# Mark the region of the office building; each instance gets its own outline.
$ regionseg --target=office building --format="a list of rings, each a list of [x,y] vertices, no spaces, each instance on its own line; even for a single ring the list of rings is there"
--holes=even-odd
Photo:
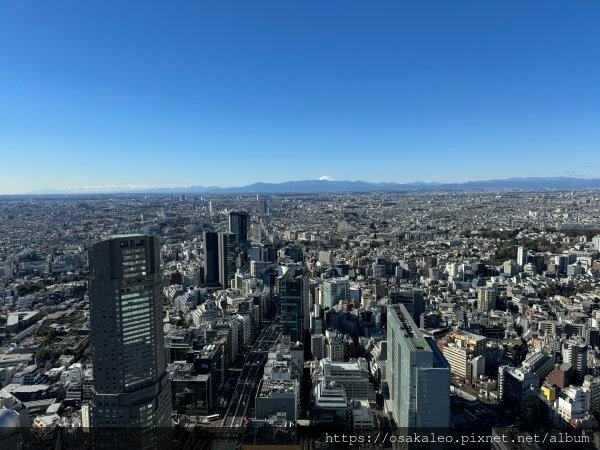
[[[231,233],[221,232],[218,235],[218,267],[219,283],[223,289],[229,289],[231,280],[234,278],[236,270],[236,248],[235,235]]]
[[[544,255],[542,254],[529,254],[528,260],[532,267],[534,274],[538,275],[543,273],[545,269],[546,265]]]
[[[600,235],[597,235],[592,238],[592,243],[593,247],[596,251],[600,251]]]
[[[588,409],[590,413],[596,413],[600,412],[600,377],[594,377],[590,375],[586,375],[584,378],[583,387],[588,397],[589,401],[589,405]]]
[[[269,378],[260,381],[255,401],[256,409],[256,418],[263,419],[280,412],[285,412],[287,420],[298,420],[298,409],[300,394],[299,384],[297,380],[283,379],[273,379]]]
[[[561,390],[559,397],[555,400],[555,409],[559,417],[563,419],[565,423],[570,423],[574,419],[579,419],[585,417],[587,411],[586,406],[587,402],[585,389],[583,387],[569,386]]]
[[[545,353],[533,353],[525,359],[522,363],[522,369],[527,372],[532,372],[537,376],[539,380],[543,380],[551,373],[554,368],[554,359],[549,355]]]
[[[534,390],[540,386],[540,378],[533,372],[526,371],[521,368],[506,366],[499,366],[498,388],[499,398],[503,403],[505,407],[521,415],[526,420],[530,419],[535,412],[536,408],[537,395]]]
[[[90,421],[92,427],[169,427],[171,423],[171,404],[169,383],[165,365],[165,352],[163,340],[162,277],[160,268],[159,241],[157,237],[141,235],[118,235],[95,244],[90,253],[90,333],[92,349],[93,373],[92,401],[90,407]]]
[[[260,419],[266,419],[275,414],[285,414],[287,420],[297,421],[299,414],[300,390],[300,380],[302,375],[303,359],[297,348],[284,338],[280,344],[272,348],[268,355],[268,359],[265,365],[263,377],[259,384],[255,399],[256,417]]]
[[[341,336],[337,335],[332,335],[328,333],[327,340],[325,356],[333,361],[344,361],[346,355],[344,342]]]
[[[326,352],[325,343],[325,335],[318,333],[320,334],[311,334],[311,352],[314,360],[319,360],[325,357]]]
[[[508,275],[512,276],[517,274],[518,273],[520,269],[517,263],[513,260],[508,260],[510,261],[505,261],[503,265],[503,272]]]
[[[213,409],[216,392],[214,392],[210,374],[194,374],[193,368],[193,364],[180,361],[169,366],[171,384],[173,411],[182,414],[206,415]]]
[[[569,263],[569,255],[556,255],[555,258],[555,268],[557,274],[566,274]]]
[[[301,265],[291,265],[278,282],[278,288],[280,303],[281,320],[283,329],[283,334],[290,336],[291,341],[298,341],[303,342],[304,338],[304,334],[309,328],[310,321],[309,288],[309,279],[307,270]]]
[[[581,265],[581,263],[577,262],[579,263],[569,264],[567,267],[567,276],[572,276],[583,275],[585,272],[585,267]]]
[[[296,246],[292,246],[292,247],[287,248],[284,253],[284,254],[290,258],[291,258],[294,263],[299,263],[303,262],[304,257],[304,253],[301,247]]]
[[[478,291],[478,304],[477,304],[479,312],[488,312],[493,310],[496,306],[496,300],[497,294],[495,288],[480,288]]]
[[[404,305],[388,305],[388,326],[387,335],[388,349],[387,372],[386,376],[390,393],[389,408],[398,427],[406,428],[423,427],[421,428],[434,427],[444,428],[450,425],[450,366],[433,340],[422,335]]]
[[[313,390],[314,406],[314,423],[334,423],[340,425],[350,421],[349,415],[350,411],[348,399],[344,388],[338,386],[334,383],[327,384],[325,383],[320,383],[315,386]]]
[[[522,269],[528,262],[528,250],[526,249],[522,246],[518,246],[517,255],[517,263]]]
[[[573,369],[573,381],[580,383],[583,381],[584,377],[587,373],[588,366],[587,355],[587,343],[580,341],[568,340],[562,344],[562,357],[563,361],[572,365]]]
[[[374,430],[374,418],[370,406],[369,401],[365,400],[357,400],[351,402],[352,410],[352,416],[353,428],[356,433],[361,432],[366,432]]]
[[[335,385],[340,386],[344,388],[348,399],[357,400],[367,400],[373,402],[375,401],[375,392],[373,386],[369,380],[369,369],[367,361],[363,358],[358,358],[357,360],[349,362],[337,362],[327,358],[321,360],[315,370],[313,377],[325,382],[326,385],[335,382]]]
[[[251,260],[250,265],[250,275],[255,278],[261,278],[263,277],[265,273],[269,268],[270,263],[266,261],[259,261]]]
[[[443,352],[444,356],[450,364],[452,374],[468,382],[472,382],[476,377],[473,376],[472,369],[473,369],[472,360],[485,353],[487,339],[483,336],[465,332],[457,332],[448,337],[444,343]]]
[[[586,342],[591,348],[596,348],[600,347],[600,331],[599,329],[594,327],[590,327],[585,330]]]
[[[204,232],[204,281],[206,286],[218,286],[220,278],[219,275],[219,255],[218,234],[214,232]]]
[[[551,337],[560,336],[565,331],[564,322],[559,322],[555,320],[540,320],[538,323],[538,331],[544,336]]]
[[[386,274],[386,266],[383,264],[373,264],[372,266],[373,278],[377,280],[380,280],[384,278]]]
[[[454,277],[458,275],[459,271],[459,265],[455,263],[448,263],[446,266],[446,270],[449,276]]]
[[[323,281],[322,290],[322,308],[331,308],[342,301],[346,302],[350,300],[350,283],[348,279],[340,278],[332,278]]]
[[[212,404],[216,404],[218,391],[225,377],[225,358],[223,345],[210,344],[194,354],[193,367],[193,373],[196,374],[210,375],[210,391],[213,395]]]
[[[329,251],[319,251],[318,256],[319,263],[320,262],[329,265],[333,264],[333,252]]]
[[[245,212],[229,212],[229,232],[234,234],[234,239],[237,249],[238,253],[245,253],[249,250],[248,233],[249,223],[248,218],[248,214]]]

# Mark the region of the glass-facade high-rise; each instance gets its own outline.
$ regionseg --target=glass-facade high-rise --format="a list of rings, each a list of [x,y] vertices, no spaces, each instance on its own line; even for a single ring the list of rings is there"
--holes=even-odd
[[[303,341],[305,332],[309,329],[310,322],[309,318],[310,314],[309,308],[310,294],[308,273],[305,267],[298,265],[292,265],[287,270],[285,274],[279,279],[278,286],[280,302],[281,321],[284,335],[289,335],[292,341]]]
[[[204,281],[206,286],[214,286],[218,285],[220,281],[219,272],[219,250],[218,233],[205,231],[203,237],[204,235]]]
[[[445,428],[449,426],[450,418],[450,366],[433,340],[422,335],[405,306],[401,304],[388,306],[387,320],[388,322],[387,339],[388,344],[387,375],[392,413],[397,426],[401,428],[423,428],[434,427]]]
[[[249,247],[248,242],[248,230],[249,226],[248,219],[248,214],[245,212],[229,212],[229,232],[235,234],[234,238],[238,249],[238,252],[245,253],[247,252]]]
[[[323,281],[322,290],[322,304],[323,308],[331,308],[336,305],[341,301],[348,301],[350,298],[350,283],[348,279],[343,278],[331,278]]]
[[[222,232],[218,234],[218,245],[219,281],[223,289],[226,289],[230,287],[230,281],[234,278],[236,269],[236,246],[235,235],[231,233]]]
[[[93,397],[90,406],[90,426],[97,427],[169,427],[171,423],[170,387],[166,371],[163,332],[162,287],[158,237],[143,235],[119,235],[94,244],[90,252],[90,312],[93,371]]]

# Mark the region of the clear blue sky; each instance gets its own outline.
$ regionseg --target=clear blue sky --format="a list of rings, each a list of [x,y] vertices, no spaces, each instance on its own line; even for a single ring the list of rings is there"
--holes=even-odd
[[[453,181],[524,176],[600,177],[600,2],[596,0],[352,1],[305,0],[243,1],[29,1],[0,2],[0,194],[69,186],[134,184],[147,186],[240,185],[258,181],[313,179],[326,174],[336,179],[406,182],[420,180]]]

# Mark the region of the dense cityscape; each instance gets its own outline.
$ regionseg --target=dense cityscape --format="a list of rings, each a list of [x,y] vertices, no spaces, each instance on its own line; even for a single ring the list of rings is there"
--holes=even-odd
[[[600,194],[595,190],[433,190],[396,192],[247,195],[159,194],[0,196],[0,387],[0,448],[80,448],[82,439],[110,439],[111,430],[154,429],[130,445],[141,448],[264,448],[273,442],[293,448],[345,448],[352,444],[382,448],[394,445],[402,430],[433,431],[455,437],[457,449],[465,435],[488,436],[478,448],[599,448],[600,404]]]
[[[328,450],[347,449],[600,450],[600,36],[600,1],[451,1],[240,0],[180,1],[0,1],[0,168],[0,450]]]

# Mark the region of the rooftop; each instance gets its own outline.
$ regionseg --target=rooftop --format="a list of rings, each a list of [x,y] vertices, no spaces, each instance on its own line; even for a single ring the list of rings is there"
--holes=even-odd
[[[388,305],[388,310],[395,313],[402,329],[410,340],[415,350],[430,352],[432,351],[424,336],[419,329],[403,304]]]

